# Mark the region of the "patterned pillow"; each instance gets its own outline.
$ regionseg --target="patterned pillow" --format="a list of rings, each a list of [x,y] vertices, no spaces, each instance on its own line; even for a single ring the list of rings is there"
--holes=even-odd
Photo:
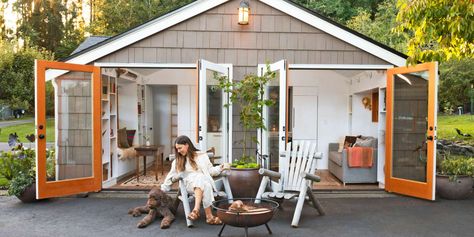
[[[127,138],[126,128],[125,127],[121,129],[118,129],[118,147],[121,148],[128,148],[130,147],[128,143]]]
[[[126,130],[127,138],[128,143],[131,148],[133,145],[134,136],[136,132],[136,130]]]

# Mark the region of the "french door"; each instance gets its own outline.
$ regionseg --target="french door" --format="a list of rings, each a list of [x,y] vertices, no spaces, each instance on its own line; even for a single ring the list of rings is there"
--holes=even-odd
[[[282,60],[269,65],[261,64],[258,65],[258,75],[262,76],[269,70],[276,73],[276,78],[265,85],[265,89],[263,99],[270,99],[275,102],[273,106],[268,106],[264,107],[262,115],[266,129],[267,130],[261,129],[257,131],[257,139],[259,143],[258,148],[258,152],[262,158],[263,156],[262,163],[264,168],[270,169],[275,171],[279,171],[279,167],[283,167],[280,163],[279,154],[285,150],[286,144],[288,141],[288,136],[287,111],[288,107],[287,100],[288,93],[287,72],[287,64],[286,60]]]
[[[421,64],[409,67],[400,67],[387,70],[387,85],[386,106],[387,110],[386,125],[386,147],[385,178],[387,191],[430,200],[435,200],[436,146],[437,96],[438,67],[437,62]]]
[[[101,187],[102,172],[101,167],[101,98],[101,89],[100,68],[94,66],[37,60],[35,64],[35,116],[36,142],[36,186],[38,199],[63,196],[87,192],[99,191]],[[49,75],[56,74],[51,78],[46,78],[47,71]]]
[[[198,116],[197,141],[201,150],[207,150],[214,147],[215,155],[214,159],[215,163],[231,162],[232,146],[232,107],[229,102],[229,93],[224,91],[218,87],[219,84],[218,77],[226,77],[232,82],[232,66],[214,63],[201,59],[198,63]]]

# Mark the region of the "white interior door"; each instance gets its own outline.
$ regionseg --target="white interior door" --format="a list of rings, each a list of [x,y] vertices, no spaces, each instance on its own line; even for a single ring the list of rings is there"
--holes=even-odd
[[[318,114],[318,104],[317,87],[293,87],[293,95],[291,119],[292,133],[292,141],[308,140],[317,144]]]
[[[215,152],[214,163],[231,162],[232,140],[232,128],[231,124],[232,116],[232,105],[224,106],[229,103],[229,94],[218,88],[219,81],[215,77],[226,76],[231,82],[232,78],[232,65],[217,64],[204,60],[199,60],[198,65],[199,74],[198,87],[198,125],[198,137],[197,139],[199,148],[204,151],[214,146]]]
[[[262,161],[263,167],[272,170],[279,171],[279,167],[281,167],[279,159],[279,154],[285,150],[286,144],[288,142],[287,123],[287,109],[288,105],[287,100],[288,89],[287,84],[287,64],[285,59],[269,65],[269,69],[266,64],[258,64],[258,75],[261,76],[265,74],[269,70],[276,73],[276,78],[265,86],[264,99],[271,99],[275,101],[274,105],[270,107],[265,107],[262,114],[266,128],[266,130],[259,130],[257,135],[259,144],[258,151],[264,158]]]

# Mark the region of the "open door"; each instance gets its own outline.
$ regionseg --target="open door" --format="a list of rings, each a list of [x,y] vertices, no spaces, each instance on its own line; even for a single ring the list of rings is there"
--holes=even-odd
[[[437,89],[438,73],[437,62],[432,62],[409,67],[400,67],[387,70],[387,93],[386,101],[387,105],[386,130],[386,153],[385,178],[386,184],[385,189],[390,192],[431,200],[435,199],[436,150],[437,108]]]
[[[100,68],[92,66],[37,60],[35,64],[35,106],[36,146],[36,186],[38,199],[71,195],[86,192],[100,191],[102,174],[101,165],[101,101],[108,98],[101,98],[101,91]],[[52,78],[46,78],[46,70],[50,72],[61,70],[60,76],[56,76]]]
[[[231,162],[232,140],[232,127],[231,117],[232,106],[224,106],[229,103],[229,94],[218,87],[219,83],[216,77],[225,76],[232,82],[232,69],[231,65],[216,64],[205,60],[199,60],[198,65],[199,74],[198,85],[198,118],[197,139],[200,149],[205,151],[212,147],[215,149],[214,164],[219,164],[225,162]]]
[[[286,144],[288,141],[288,136],[287,111],[288,107],[287,98],[288,94],[287,71],[287,64],[285,60],[282,60],[269,65],[269,70],[276,73],[276,78],[267,85],[265,86],[264,99],[271,99],[275,101],[274,105],[270,107],[265,107],[262,114],[267,131],[262,129],[258,131],[257,138],[259,143],[258,150],[259,154],[263,157],[262,163],[264,168],[280,172],[279,167],[283,167],[279,163],[279,154],[285,150]],[[265,74],[267,70],[267,65],[263,64],[258,64],[258,75],[261,76]]]

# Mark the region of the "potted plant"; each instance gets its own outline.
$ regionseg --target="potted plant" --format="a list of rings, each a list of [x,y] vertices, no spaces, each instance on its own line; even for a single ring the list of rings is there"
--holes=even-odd
[[[439,166],[439,171],[436,177],[436,190],[440,197],[447,199],[464,199],[469,196],[473,189],[474,165],[474,157],[469,158],[460,156],[454,156],[447,154],[441,162]]]
[[[0,151],[0,175],[9,181],[8,190],[8,194],[13,195],[20,199],[24,203],[36,201],[36,187],[35,178],[36,174],[35,157],[35,150],[23,147],[22,144],[18,144],[10,151]],[[54,149],[47,149],[47,180],[51,181],[55,181],[55,167],[54,163],[55,155]]]
[[[17,196],[22,202],[30,202],[36,200],[35,177],[35,154],[34,150],[28,148],[24,148],[21,144],[12,149],[11,151],[3,152],[0,153],[0,174],[4,177],[9,181],[8,194]]]
[[[247,197],[255,197],[260,183],[261,177],[257,172],[260,167],[261,161],[253,155],[255,152],[250,152],[249,145],[259,143],[256,137],[251,134],[260,129],[267,129],[262,114],[264,107],[273,105],[275,101],[268,99],[264,99],[265,87],[276,76],[275,72],[270,71],[268,63],[266,73],[262,76],[258,76],[254,74],[248,74],[240,81],[230,82],[226,76],[213,75],[219,82],[219,87],[225,92],[230,93],[230,102],[239,104],[241,109],[239,113],[240,120],[240,124],[243,129],[243,139],[235,142],[242,145],[243,152],[241,157],[233,161],[229,178],[230,185],[232,189],[233,196],[236,198]]]

